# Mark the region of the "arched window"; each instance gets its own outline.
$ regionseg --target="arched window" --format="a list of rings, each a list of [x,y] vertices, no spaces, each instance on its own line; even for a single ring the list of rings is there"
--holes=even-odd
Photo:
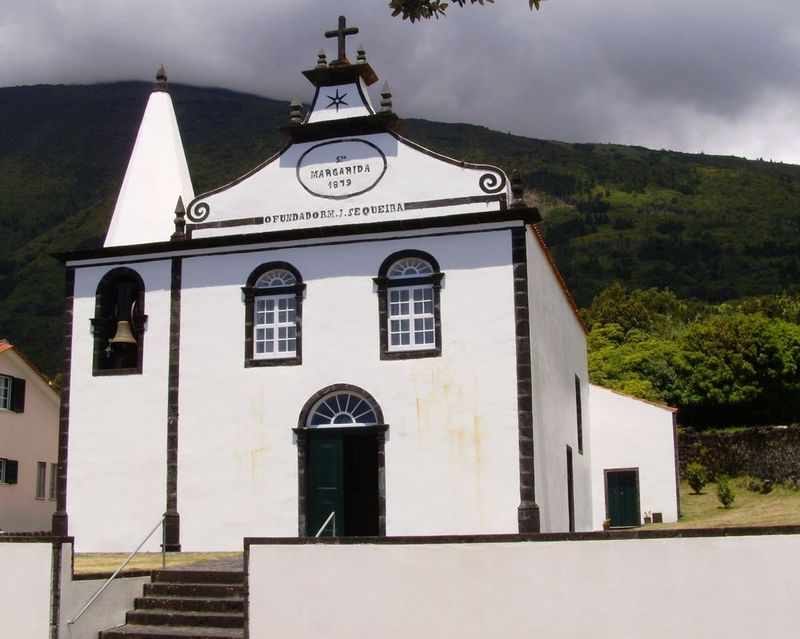
[[[349,392],[339,392],[327,396],[318,402],[312,409],[308,418],[307,427],[342,426],[350,425],[365,426],[370,426],[378,424],[378,417],[375,409],[371,402],[356,394]]]
[[[409,250],[390,255],[383,263],[375,280],[378,289],[381,350],[381,359],[400,359],[441,355],[440,289],[443,276],[435,259],[430,255],[421,251]]]
[[[245,306],[245,366],[294,365],[301,363],[301,350],[302,336],[301,325],[303,293],[305,286],[299,273],[295,268],[284,262],[273,262],[262,265],[252,272],[243,290]]]
[[[125,267],[110,270],[99,282],[96,293],[95,317],[90,320],[94,339],[93,375],[124,374],[140,374],[142,370],[145,325],[148,317],[144,314],[145,291],[143,280],[136,271]]]

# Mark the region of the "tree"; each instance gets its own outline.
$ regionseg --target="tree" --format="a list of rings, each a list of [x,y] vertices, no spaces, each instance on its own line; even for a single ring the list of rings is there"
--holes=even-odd
[[[443,17],[449,4],[440,0],[391,0],[388,5],[392,11],[392,16],[401,16],[403,20],[408,19],[413,23],[418,20]],[[535,7],[538,11],[541,0],[528,0],[529,6],[532,11]],[[477,3],[481,5],[488,3],[494,3],[494,0],[469,0],[470,4]],[[466,4],[467,0],[453,0],[457,5],[462,7]]]

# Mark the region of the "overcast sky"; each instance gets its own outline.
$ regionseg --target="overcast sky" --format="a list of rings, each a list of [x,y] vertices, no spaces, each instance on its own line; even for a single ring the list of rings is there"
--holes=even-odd
[[[336,45],[322,33],[335,27],[339,13],[360,29],[348,48],[353,61],[357,43],[364,43],[369,61],[381,79],[372,93],[387,79],[393,89],[395,110],[400,116],[472,123],[531,137],[582,142],[609,142],[800,163],[800,0],[545,0],[539,12],[529,12],[526,0],[498,0],[496,5],[450,8],[446,18],[413,25],[391,17],[385,0],[0,0],[0,86],[46,83],[90,83],[129,79],[151,80],[159,63],[165,64],[171,82],[230,88],[274,98],[312,100],[312,87],[299,73],[313,66],[321,46],[334,58]]]

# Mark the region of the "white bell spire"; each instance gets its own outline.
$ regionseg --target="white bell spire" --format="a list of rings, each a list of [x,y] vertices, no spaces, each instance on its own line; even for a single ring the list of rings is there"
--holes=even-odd
[[[187,163],[171,98],[167,88],[167,79],[164,69],[159,67],[153,91],[148,101],[114,211],[104,245],[106,247],[168,241],[174,230],[174,213],[176,200],[180,197],[186,202],[191,201],[194,195]]]

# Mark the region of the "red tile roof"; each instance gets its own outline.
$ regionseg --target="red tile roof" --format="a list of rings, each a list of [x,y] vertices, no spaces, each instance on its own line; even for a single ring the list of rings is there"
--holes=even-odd
[[[4,339],[0,338],[0,354],[5,352],[11,350],[21,359],[27,364],[29,368],[41,378],[54,392],[58,392],[53,386],[48,377],[29,359],[22,353],[20,349]]]

